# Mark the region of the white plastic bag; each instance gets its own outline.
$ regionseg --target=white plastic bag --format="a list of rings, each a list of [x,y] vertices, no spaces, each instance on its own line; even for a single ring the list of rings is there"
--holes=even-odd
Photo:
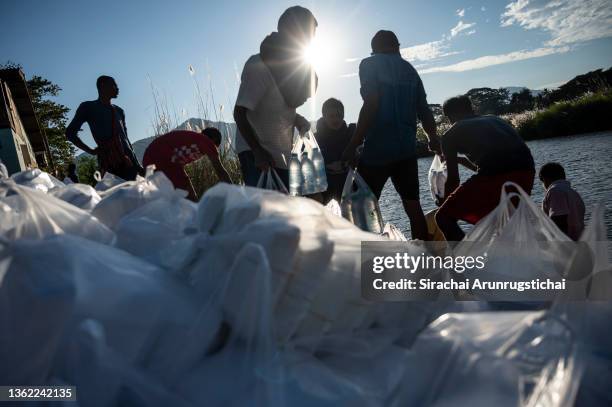
[[[74,328],[87,318],[99,321],[105,329],[107,344],[126,360],[154,366],[158,358],[167,359],[167,352],[174,352],[180,348],[196,317],[199,303],[190,287],[183,282],[151,264],[115,248],[69,235],[59,235],[42,240],[22,240],[10,243],[1,254],[5,261],[0,262],[0,275],[13,282],[4,293],[3,298],[9,301],[5,310],[12,312],[15,323],[34,327],[40,318],[45,319],[45,313],[32,308],[37,302],[21,302],[21,298],[34,298],[48,291],[47,295],[39,298],[42,302],[47,298],[51,307],[54,295],[70,289],[74,291],[74,300],[71,307],[64,307],[70,316],[70,324],[64,324],[65,333],[69,336]],[[212,341],[220,320],[207,328],[209,338],[201,336],[202,344]],[[14,337],[16,352],[21,350],[18,337]],[[19,297],[14,287],[22,287]],[[2,326],[3,333],[13,331]],[[53,317],[61,320],[61,314]]]
[[[90,213],[95,216],[110,228],[114,229],[122,217],[149,202],[162,197],[171,197],[175,195],[182,196],[186,195],[185,191],[175,190],[173,185],[169,179],[159,170],[146,178],[139,177],[136,181],[131,181],[120,184],[105,191],[102,199]]]
[[[86,211],[90,211],[100,202],[101,198],[94,188],[89,185],[78,183],[69,183],[62,187],[56,188],[48,193],[54,196],[73,205]]]
[[[435,203],[438,199],[443,199],[445,192],[445,186],[447,177],[447,173],[446,162],[442,162],[440,156],[436,154],[433,159],[430,167],[428,176],[430,188],[433,199]]]
[[[393,406],[414,405],[531,406],[561,407],[573,404],[579,386],[582,369],[578,356],[573,332],[560,320],[552,316],[536,312],[498,312],[492,313],[446,314],[435,321],[420,335],[412,348],[413,360],[407,362],[408,370],[405,377],[406,381]]]
[[[0,234],[11,240],[24,238],[33,239],[38,239],[57,234],[71,234],[109,245],[114,240],[114,233],[89,213],[55,197],[35,189],[24,186],[18,185],[11,181],[0,181],[0,206],[6,209],[0,211],[2,218],[0,224]]]
[[[281,179],[273,168],[269,168],[264,172],[262,172],[256,187],[262,189],[277,191],[284,194],[289,194],[288,190]]]
[[[64,186],[64,183],[47,173],[35,168],[16,173],[10,177],[15,183],[45,192]]]
[[[104,173],[104,177],[101,177],[99,172],[97,170],[94,175],[94,179],[98,182],[95,186],[96,191],[103,192],[111,188],[124,183],[127,182],[121,178],[114,175],[108,172]]]
[[[386,223],[382,233],[381,235],[388,238],[389,240],[398,241],[406,241],[408,240],[400,230],[392,224],[390,223]]]
[[[166,269],[178,272],[189,262],[193,254],[193,242],[197,235],[196,221],[197,207],[194,203],[179,196],[170,196],[157,199],[149,202],[126,215],[118,223],[116,229],[117,240],[116,246],[134,255]]]
[[[0,180],[3,179],[9,178],[8,170],[7,168],[2,161],[1,159],[0,161]]]
[[[361,176],[354,169],[349,170],[342,194],[341,203],[342,215],[362,230],[378,234],[383,233],[383,221],[379,206],[378,200]]]
[[[538,278],[543,281],[549,278],[554,281],[559,280],[563,274],[571,255],[564,243],[569,243],[569,238],[555,225],[517,184],[509,182],[502,187],[500,202],[497,207],[476,225],[455,248],[455,256],[482,256],[486,253],[485,267],[478,271],[478,278],[482,281],[530,281]],[[513,297],[518,303],[520,298],[527,299],[530,295],[527,291],[523,292],[499,289],[492,292],[487,290],[474,290],[473,293],[479,298],[489,300]],[[507,192],[505,187],[514,187],[516,192]],[[518,200],[518,207],[514,207],[513,201]]]

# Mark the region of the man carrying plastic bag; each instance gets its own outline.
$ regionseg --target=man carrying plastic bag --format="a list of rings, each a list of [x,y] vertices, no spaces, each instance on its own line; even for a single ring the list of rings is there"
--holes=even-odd
[[[434,118],[428,104],[422,81],[413,66],[402,58],[397,37],[393,32],[381,30],[373,38],[371,43],[373,54],[361,62],[359,70],[361,93],[364,101],[353,138],[343,154],[343,161],[355,162],[356,148],[363,143],[363,152],[359,160],[359,172],[378,199],[385,184],[390,177],[399,194],[411,224],[412,237],[416,239],[428,240],[426,221],[419,200],[419,187],[417,159],[415,154],[416,140],[417,118],[421,120],[428,136],[431,150],[439,150],[439,145]]]
[[[242,171],[261,171],[273,167],[286,185],[289,185],[287,161],[291,153],[294,130],[297,127],[301,135],[310,129],[310,124],[295,111],[316,91],[316,75],[310,64],[306,64],[301,56],[304,48],[314,37],[317,22],[313,14],[307,9],[295,5],[286,10],[281,16],[278,22],[278,32],[273,32],[261,43],[260,52],[250,57],[245,64],[241,77],[241,82],[234,111],[234,116],[239,132],[252,151],[252,155],[243,155]],[[253,186],[252,182],[258,179],[259,174],[243,173],[248,186]],[[245,161],[253,159],[253,165]]]
[[[508,181],[515,182],[530,195],[533,185],[535,172],[533,159],[527,146],[510,124],[499,118],[492,116],[479,116],[475,114],[471,101],[467,96],[458,96],[447,100],[443,107],[444,113],[454,125],[442,138],[442,151],[447,163],[448,178],[445,185],[445,200],[436,215],[436,221],[448,241],[459,241],[464,237],[464,233],[457,224],[458,219],[474,224],[491,212],[499,203],[501,187]],[[462,159],[462,163],[478,173],[459,186],[458,153],[466,154],[467,160]]]

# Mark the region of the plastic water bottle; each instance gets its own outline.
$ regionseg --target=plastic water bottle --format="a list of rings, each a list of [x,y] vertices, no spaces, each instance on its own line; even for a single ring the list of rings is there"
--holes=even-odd
[[[302,195],[309,195],[315,193],[315,186],[316,178],[315,169],[313,163],[309,157],[307,152],[304,152],[302,156],[301,165],[301,171],[303,179],[302,186]]]
[[[322,192],[327,190],[328,186],[326,175],[325,166],[323,156],[318,148],[314,148],[312,152],[312,160],[314,167],[316,178],[315,186],[316,192]]]
[[[383,232],[383,226],[382,217],[379,206],[378,201],[374,195],[370,193],[364,194],[362,202],[362,208],[364,220],[365,220],[363,229],[373,233],[379,234]]]
[[[356,191],[351,197],[351,210],[352,222],[361,229],[373,233],[380,234],[383,230],[382,217],[376,197],[370,191]]]
[[[289,187],[290,195],[294,196],[298,196],[302,194],[302,189],[303,179],[301,166],[300,161],[296,153],[292,153],[289,163]]]

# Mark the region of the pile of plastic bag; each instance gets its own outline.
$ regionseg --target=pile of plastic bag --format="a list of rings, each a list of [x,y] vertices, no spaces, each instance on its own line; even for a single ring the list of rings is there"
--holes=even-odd
[[[79,405],[216,406],[326,406],[519,405],[523,406],[604,405],[611,400],[606,387],[612,356],[609,329],[610,302],[572,306],[562,302],[545,311],[450,313],[448,302],[369,303],[360,296],[361,241],[380,241],[388,238],[363,231],[336,214],[339,208],[328,209],[312,200],[266,190],[220,184],[209,190],[198,204],[187,201],[160,172],[126,183],[108,174],[93,188],[79,184],[66,185],[35,169],[0,181],[0,383],[19,385],[76,385]],[[488,239],[493,255],[502,260],[506,254],[493,248],[507,236],[518,233],[531,243],[559,239],[547,221],[527,222],[523,219],[538,215],[523,196],[515,211],[507,208],[509,198],[471,233],[459,249],[469,253],[470,239]],[[609,281],[612,269],[599,243],[605,235],[597,214],[584,238],[594,256],[590,271],[593,281]],[[454,311],[489,309],[485,302],[451,306]],[[388,237],[402,241],[401,233],[390,226],[384,230]],[[606,294],[592,284],[584,287],[592,296]],[[413,255],[422,254],[424,246],[412,242]],[[542,267],[554,264],[544,257]]]

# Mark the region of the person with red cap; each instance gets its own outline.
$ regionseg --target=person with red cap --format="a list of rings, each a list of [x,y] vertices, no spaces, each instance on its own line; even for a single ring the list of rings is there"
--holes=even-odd
[[[184,168],[184,166],[205,156],[209,158],[216,174],[221,182],[232,183],[228,173],[221,163],[217,146],[213,140],[221,140],[219,129],[209,127],[198,133],[193,131],[179,130],[172,131],[156,138],[147,148],[144,154],[143,161],[144,166],[155,165],[156,169],[163,172],[170,180],[175,188],[184,190],[188,192],[188,199],[196,201],[197,197],[193,185]]]

